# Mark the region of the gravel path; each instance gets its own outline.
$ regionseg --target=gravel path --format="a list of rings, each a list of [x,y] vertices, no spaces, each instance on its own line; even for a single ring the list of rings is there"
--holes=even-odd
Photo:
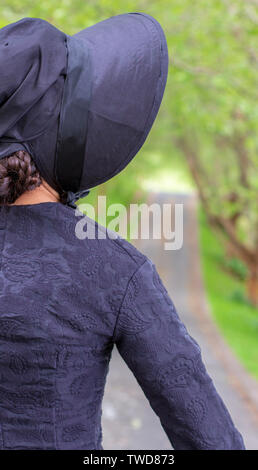
[[[175,304],[180,317],[185,324],[189,332],[198,342],[202,350],[202,357],[206,367],[217,389],[229,410],[234,422],[244,437],[245,444],[247,449],[258,449],[258,382],[247,373],[221,335],[211,316],[204,289],[200,266],[198,235],[198,227],[196,219],[197,198],[188,194],[150,193],[149,203],[171,203],[173,208],[175,203],[183,204],[184,218],[184,238],[183,247],[179,250],[164,250],[164,240],[153,240],[151,236],[149,240],[138,240],[132,241],[138,249],[149,257],[155,264],[164,284]],[[115,347],[112,354],[103,403],[102,425],[103,429],[103,449],[150,449],[171,450],[171,445],[161,426],[159,419],[155,414],[133,375],[124,362]]]

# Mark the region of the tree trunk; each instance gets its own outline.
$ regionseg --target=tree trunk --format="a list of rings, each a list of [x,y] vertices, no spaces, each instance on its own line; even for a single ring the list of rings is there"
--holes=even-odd
[[[198,156],[198,151],[185,139],[183,137],[176,139],[176,145],[186,157],[192,175],[197,187],[199,196],[206,214],[208,222],[218,233],[221,233],[227,242],[227,255],[233,254],[242,261],[248,267],[249,275],[246,284],[246,290],[248,298],[254,306],[258,306],[258,252],[256,248],[253,249],[238,236],[236,223],[241,213],[237,213],[232,217],[228,217],[223,214],[223,210],[218,214],[214,214],[211,209],[210,204],[211,196],[205,192],[205,187],[214,185],[210,178],[210,174],[205,170]],[[243,187],[248,187],[246,170],[247,164],[247,154],[241,147],[241,154],[238,155],[241,163],[241,178],[240,182]],[[231,192],[227,197],[230,203],[237,200],[238,196],[236,192]],[[243,140],[240,144],[243,145]]]
[[[225,252],[226,259],[227,258],[231,258],[238,257],[238,253],[236,249],[234,247],[230,242],[226,241]]]
[[[258,267],[254,266],[252,266],[249,271],[249,275],[246,282],[247,284],[247,291],[248,297],[252,304],[256,307],[258,307]]]

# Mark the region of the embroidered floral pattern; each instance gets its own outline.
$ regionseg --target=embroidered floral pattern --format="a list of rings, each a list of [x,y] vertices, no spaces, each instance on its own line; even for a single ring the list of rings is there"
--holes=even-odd
[[[40,265],[39,261],[35,260],[30,260],[32,261],[25,260],[21,257],[11,258],[12,257],[6,258],[6,256],[3,260],[2,268],[3,272],[7,279],[14,282],[26,282],[26,281],[36,277],[40,269]]]
[[[115,342],[122,357],[137,379],[152,407],[160,418],[161,423],[175,449],[244,449],[243,438],[236,428],[203,363],[199,345],[188,333],[153,263],[122,237],[79,240],[75,235],[75,226],[78,221],[73,209],[61,204],[46,203],[38,205],[0,207],[1,228],[0,316],[0,449],[102,449],[101,407],[111,354]],[[88,218],[88,223],[97,228],[96,222]],[[102,234],[106,230],[99,225]]]
[[[236,428],[203,363],[200,347],[195,339],[191,337],[181,320],[169,295],[159,276],[153,263],[147,258],[131,279],[121,306],[116,326],[114,338],[120,353],[135,375],[152,407],[160,418],[162,425],[175,449],[236,449],[245,449],[242,437]]]

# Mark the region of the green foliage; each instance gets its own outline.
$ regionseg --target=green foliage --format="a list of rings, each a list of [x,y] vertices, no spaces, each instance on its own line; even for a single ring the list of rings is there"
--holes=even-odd
[[[257,97],[257,11],[255,3],[244,0],[215,0],[211,2],[186,0],[126,0],[122,2],[117,0],[45,0],[41,3],[30,0],[1,0],[0,27],[27,16],[44,18],[67,33],[72,34],[110,16],[128,12],[145,12],[154,16],[161,24],[167,37],[169,56],[169,71],[167,84],[160,110],[146,141],[136,157],[121,173],[101,187],[92,189],[92,194],[87,198],[94,200],[99,192],[105,192],[109,198],[127,204],[134,198],[134,194],[148,181],[148,189],[152,187],[163,189],[164,172],[169,182],[165,184],[170,190],[192,188],[194,183],[185,158],[188,151],[197,154],[202,172],[198,172],[204,195],[209,202],[211,212],[229,219],[237,217],[236,227],[238,240],[252,250],[257,244],[258,213],[257,209],[258,189],[257,154],[258,108],[254,104]],[[186,153],[177,145],[180,138],[187,147]]]
[[[231,271],[233,275],[235,275],[241,279],[241,280],[245,280],[247,277],[248,272],[246,267],[242,261],[235,257],[229,258],[229,259],[224,257],[223,259],[223,263],[226,269],[230,270]]]
[[[245,304],[250,306],[252,305],[250,301],[248,299],[246,295],[242,290],[238,289],[235,289],[229,296],[229,300],[231,300],[240,304]]]
[[[208,203],[211,213],[228,219],[236,217],[236,232],[238,240],[251,250],[257,249],[257,238],[258,216],[257,206],[258,194],[258,160],[257,156],[258,112],[254,102],[257,97],[257,29],[256,24],[257,12],[253,3],[242,0],[230,1],[223,0],[208,2],[202,0],[195,2],[174,0],[171,13],[165,21],[165,28],[169,33],[169,47],[171,59],[171,66],[169,78],[169,85],[166,91],[166,105],[171,121],[171,139],[176,147],[180,138],[182,155],[194,158],[199,184]]]
[[[208,226],[204,212],[200,206],[199,211],[200,233],[201,256],[205,286],[213,317],[221,332],[232,349],[246,368],[254,377],[258,379],[258,345],[257,341],[258,321],[258,309],[253,307],[246,298],[245,291],[245,282],[225,271],[222,260],[225,255],[224,248],[212,232]]]

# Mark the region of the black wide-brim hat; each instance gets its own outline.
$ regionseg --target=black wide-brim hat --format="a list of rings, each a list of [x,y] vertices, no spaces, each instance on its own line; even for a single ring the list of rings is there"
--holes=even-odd
[[[18,150],[25,150],[31,154],[43,177],[54,189],[68,191],[77,199],[90,189],[108,180],[123,170],[138,152],[147,138],[161,105],[168,74],[168,52],[165,34],[159,22],[148,14],[135,12],[116,15],[99,22],[71,36],[64,33],[43,19],[27,17],[0,29],[0,159]]]

